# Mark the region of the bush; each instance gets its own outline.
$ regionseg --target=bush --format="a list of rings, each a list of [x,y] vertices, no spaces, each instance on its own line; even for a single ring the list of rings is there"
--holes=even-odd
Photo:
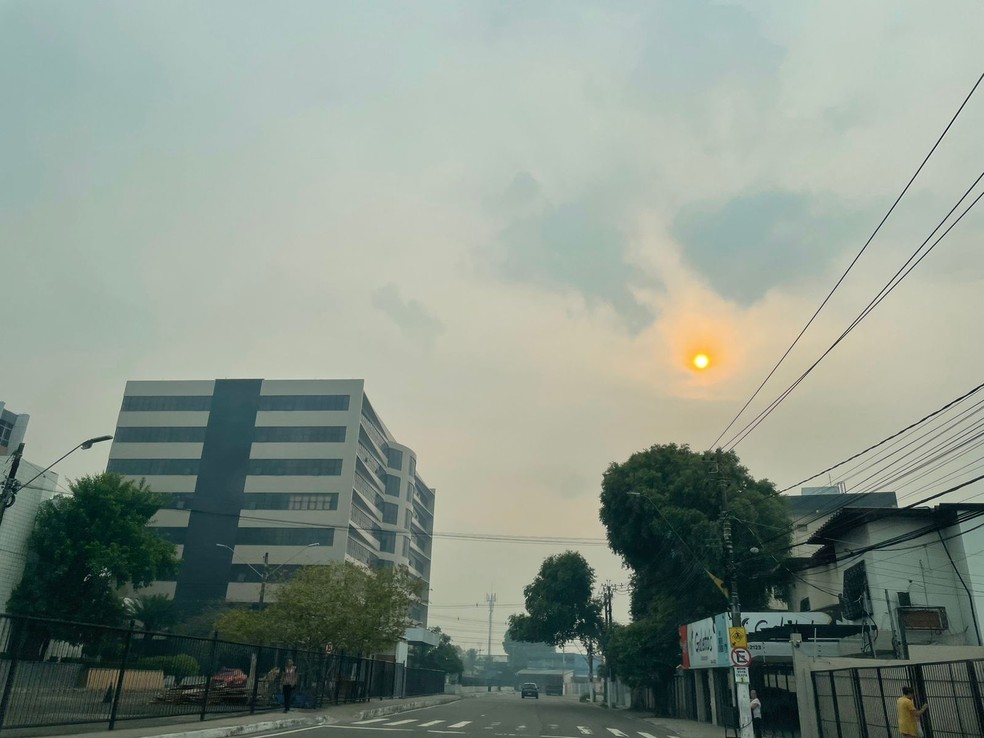
[[[161,670],[167,675],[172,675],[178,680],[190,676],[198,676],[201,672],[199,664],[195,658],[187,654],[179,654],[175,656],[159,656],[142,658],[134,662],[130,668],[148,670]]]

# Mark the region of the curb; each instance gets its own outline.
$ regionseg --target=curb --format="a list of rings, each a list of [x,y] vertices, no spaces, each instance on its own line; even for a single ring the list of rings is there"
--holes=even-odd
[[[450,703],[462,699],[461,695],[444,695],[396,705],[388,705],[376,708],[368,709],[356,714],[356,719],[361,720],[374,717],[378,717],[427,707]]]

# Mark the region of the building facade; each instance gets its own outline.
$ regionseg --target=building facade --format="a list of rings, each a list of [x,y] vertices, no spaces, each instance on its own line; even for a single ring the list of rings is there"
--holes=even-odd
[[[435,493],[419,476],[415,451],[393,439],[365,394],[363,380],[294,380],[220,379],[203,381],[130,381],[126,386],[107,470],[146,482],[169,500],[151,523],[161,535],[177,544],[182,565],[175,581],[155,582],[151,591],[172,595],[179,607],[196,608],[215,601],[256,602],[274,596],[277,582],[301,566],[346,560],[384,567],[404,565],[429,586]],[[410,614],[413,621],[426,626],[426,601]]]
[[[28,541],[34,526],[40,504],[57,496],[58,474],[48,471],[41,474],[43,468],[22,459],[16,474],[18,489],[15,503],[5,511],[0,529],[0,550],[3,554],[0,558],[0,606],[5,611],[10,596],[22,578],[26,562]],[[28,414],[15,414],[5,408],[5,403],[0,400],[0,484],[8,475],[13,459],[11,455],[24,440],[29,418]]]

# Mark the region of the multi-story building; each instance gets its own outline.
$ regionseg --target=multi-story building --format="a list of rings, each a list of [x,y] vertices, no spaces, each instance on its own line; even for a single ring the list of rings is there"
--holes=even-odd
[[[0,456],[6,456],[12,454],[19,444],[24,441],[26,430],[29,420],[29,414],[16,414],[6,409],[4,401],[0,401]]]
[[[57,495],[58,474],[47,470],[42,473],[42,468],[22,458],[16,476],[18,490],[15,504],[5,511],[0,529],[0,605],[4,612],[10,596],[22,577],[26,563],[28,542],[40,505]],[[5,403],[0,400],[0,485],[6,479],[14,459],[11,455],[24,440],[29,418],[27,414],[15,414],[5,409]]]
[[[362,380],[296,380],[222,379],[202,381],[129,381],[126,386],[107,471],[145,480],[153,490],[167,495],[167,503],[151,523],[159,533],[178,545],[182,565],[175,581],[156,582],[152,590],[172,595],[179,606],[193,609],[214,601],[256,602],[271,597],[277,581],[301,566],[348,559],[369,566],[406,566],[427,585],[429,581],[435,493],[419,476],[415,451],[395,441],[366,396]],[[410,614],[415,622],[426,626],[427,610],[424,602]]]

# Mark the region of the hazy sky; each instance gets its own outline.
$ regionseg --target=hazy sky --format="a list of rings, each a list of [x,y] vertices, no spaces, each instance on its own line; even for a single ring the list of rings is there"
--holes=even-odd
[[[45,464],[90,435],[112,432],[127,378],[365,378],[372,402],[398,439],[418,451],[422,476],[438,490],[437,532],[603,538],[596,495],[606,466],[656,442],[708,447],[764,376],[880,219],[982,71],[980,2],[496,2],[0,2],[0,306],[3,315],[0,396],[12,411],[31,413],[27,458]],[[788,485],[888,434],[981,381],[984,214],[974,211],[738,451],[754,475]],[[983,168],[984,93],[980,90],[888,224],[765,394],[760,408],[816,357],[889,278]],[[432,620],[467,648],[485,643],[485,593],[497,592],[495,647],[543,558],[566,547],[439,538],[434,545]],[[67,477],[103,470],[109,445],[76,454],[58,468]],[[627,574],[604,546],[581,547],[602,578],[623,582]],[[711,354],[712,367],[698,375],[686,363],[698,348]]]

